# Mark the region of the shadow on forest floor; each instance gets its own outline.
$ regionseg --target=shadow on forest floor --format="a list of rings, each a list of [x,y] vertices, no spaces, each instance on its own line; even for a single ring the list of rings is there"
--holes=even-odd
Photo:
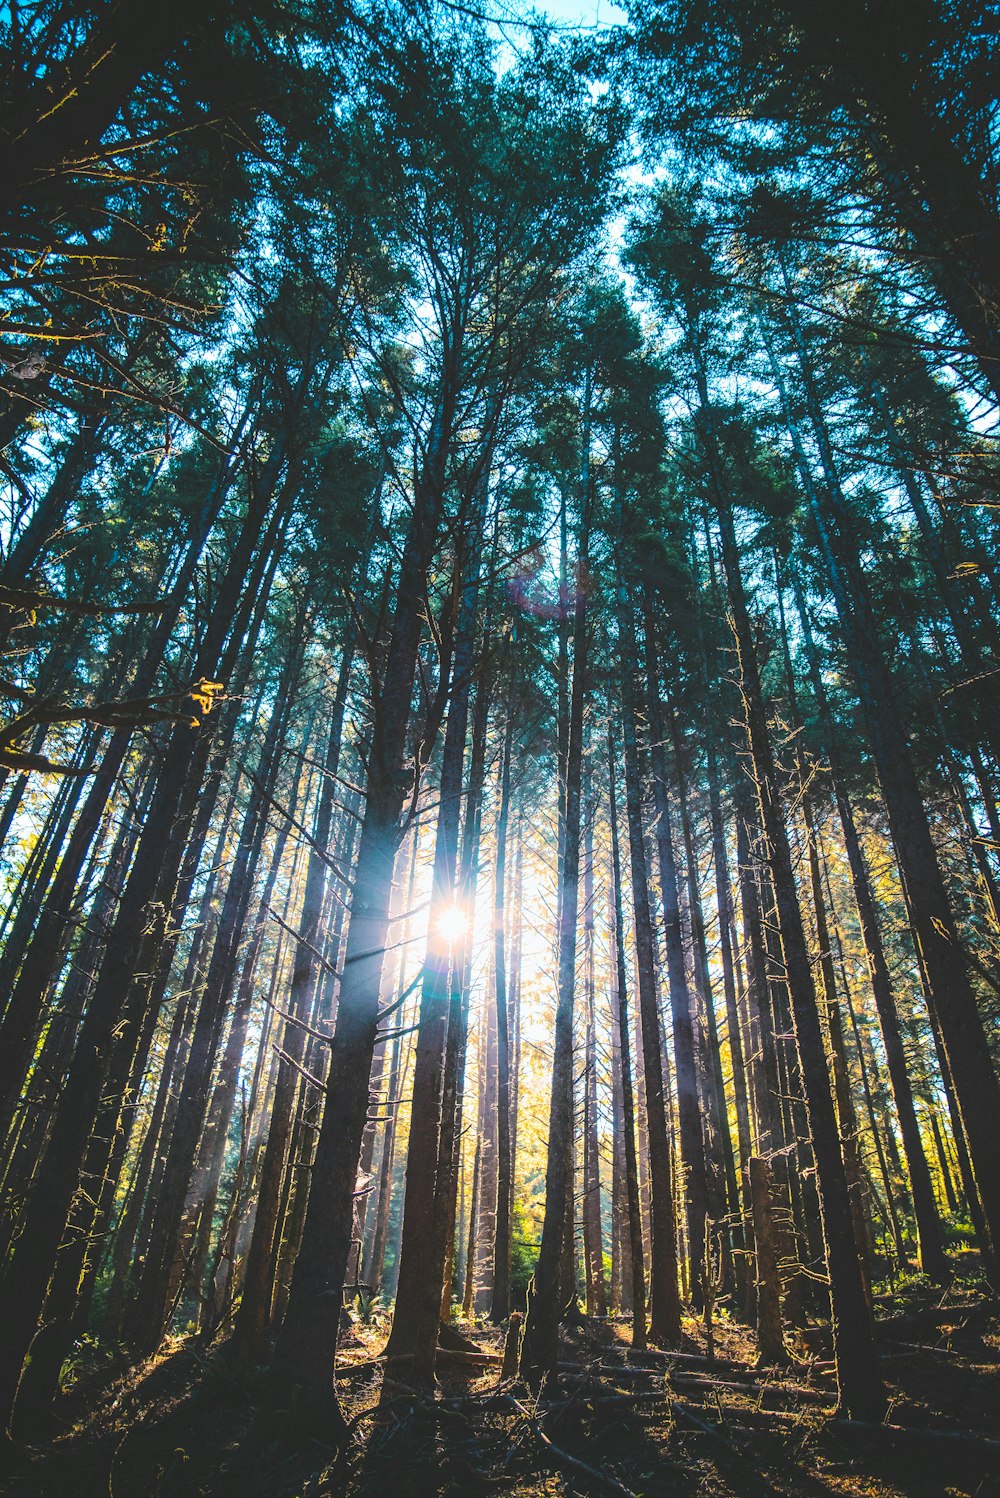
[[[235,1372],[222,1346],[207,1353],[178,1342],[158,1359],[111,1380],[95,1396],[82,1381],[66,1401],[77,1422],[53,1443],[14,1454],[0,1490],[11,1498],[294,1498],[455,1498],[459,1495],[623,1494],[766,1498],[929,1498],[934,1495],[1000,1498],[1000,1450],[963,1441],[893,1440],[831,1425],[833,1382],[821,1363],[806,1361],[788,1370],[753,1370],[753,1341],[746,1329],[725,1320],[716,1328],[715,1362],[706,1360],[702,1326],[689,1319],[681,1356],[629,1357],[625,1323],[584,1320],[563,1332],[561,1388],[536,1406],[520,1385],[498,1384],[498,1369],[452,1354],[442,1357],[438,1398],[432,1400],[383,1389],[378,1339],[361,1327],[344,1337],[337,1385],[355,1432],[345,1470],[337,1471],[332,1448],[302,1435],[291,1412],[277,1408],[259,1371]],[[952,1304],[928,1293],[923,1305],[883,1322],[881,1335],[892,1425],[1000,1438],[1000,1325],[997,1303],[971,1299]],[[482,1326],[468,1329],[485,1352],[499,1352],[501,1333]]]

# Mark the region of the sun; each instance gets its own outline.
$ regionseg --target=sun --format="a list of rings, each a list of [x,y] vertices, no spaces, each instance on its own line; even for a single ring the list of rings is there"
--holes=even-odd
[[[457,904],[453,904],[444,908],[436,917],[434,924],[439,938],[449,945],[454,944],[467,934],[470,924],[469,915],[463,907]]]

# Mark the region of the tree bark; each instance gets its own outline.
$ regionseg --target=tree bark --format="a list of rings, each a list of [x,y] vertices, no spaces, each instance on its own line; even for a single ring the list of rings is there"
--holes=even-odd
[[[612,725],[609,721],[608,740],[609,782],[609,816],[611,840],[611,887],[609,903],[614,951],[614,982],[613,997],[616,1028],[619,1042],[618,1057],[621,1093],[625,1231],[621,1248],[627,1255],[622,1270],[623,1298],[631,1312],[633,1348],[646,1348],[646,1300],[641,1208],[636,1147],[635,1109],[633,1095],[625,950],[624,918],[621,882],[621,864],[616,785],[617,767]]]

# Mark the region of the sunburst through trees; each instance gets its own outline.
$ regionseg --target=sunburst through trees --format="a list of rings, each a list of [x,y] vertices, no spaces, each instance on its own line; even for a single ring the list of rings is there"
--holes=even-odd
[[[998,591],[996,82],[988,16],[977,7],[641,0],[605,28],[501,8],[441,4],[83,5],[41,0],[0,10],[3,306],[0,396],[0,834],[0,1121],[3,1218],[0,1403],[13,1491],[54,1494],[77,1463],[82,1491],[181,1492],[544,1491],[689,1492],[706,1462],[720,1493],[773,1484],[780,1431],[803,1431],[781,1491],[807,1493],[837,1440],[861,1441],[837,1491],[973,1492],[996,1459],[996,1294],[1000,1289],[1000,595]]]

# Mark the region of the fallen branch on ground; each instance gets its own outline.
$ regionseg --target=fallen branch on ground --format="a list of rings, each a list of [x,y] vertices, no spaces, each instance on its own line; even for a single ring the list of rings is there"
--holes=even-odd
[[[542,1428],[541,1417],[535,1415],[511,1395],[507,1395],[509,1402],[515,1408],[550,1454],[556,1465],[582,1474],[626,1498],[637,1498],[634,1493],[605,1471],[593,1467],[574,1456],[555,1444]]]
[[[1000,1469],[1000,1440],[972,1432],[919,1429],[907,1426],[879,1425],[842,1418],[835,1418],[829,1422],[828,1429],[837,1433],[899,1446],[921,1449],[943,1455],[972,1457],[992,1468]]]

